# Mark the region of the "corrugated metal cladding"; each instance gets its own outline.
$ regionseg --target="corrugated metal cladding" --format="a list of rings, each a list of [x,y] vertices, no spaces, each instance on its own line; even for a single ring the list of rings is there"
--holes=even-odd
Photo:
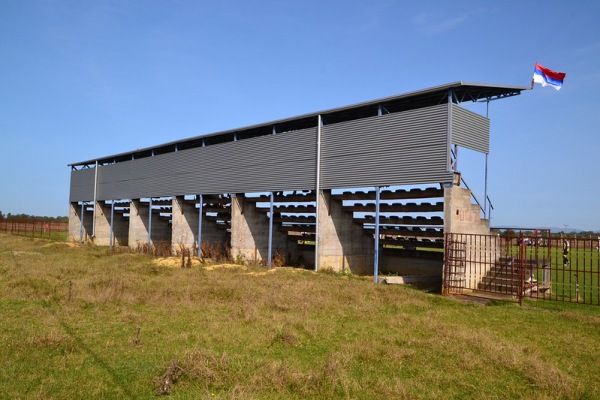
[[[229,193],[313,189],[315,185],[317,128],[307,129],[234,141],[101,166],[98,170],[97,200],[126,199],[194,194]],[[448,171],[448,103],[440,105],[322,126],[321,188],[344,188],[450,182],[453,174]],[[452,143],[482,152],[489,152],[489,119],[453,104],[452,109]],[[72,170],[70,202],[93,200],[95,169]]]
[[[457,105],[453,103],[452,108],[452,142],[457,145],[487,154],[489,153],[490,131],[490,121],[489,119]]]
[[[97,200],[103,200],[171,196],[175,195],[296,190],[315,187],[317,127],[308,129],[247,139],[202,147],[103,166],[99,167]],[[74,191],[72,186],[71,201],[93,200],[89,196],[89,191]],[[87,180],[77,175],[87,170],[73,171],[72,182]],[[93,173],[91,179],[93,197]]]
[[[94,196],[94,191],[95,169],[82,169],[84,170],[71,171],[70,192],[70,202],[83,201],[92,201]]]
[[[448,163],[447,134],[448,104],[440,105],[324,126],[322,132],[322,153],[321,188],[339,188],[448,182],[452,180],[452,174],[447,171]]]

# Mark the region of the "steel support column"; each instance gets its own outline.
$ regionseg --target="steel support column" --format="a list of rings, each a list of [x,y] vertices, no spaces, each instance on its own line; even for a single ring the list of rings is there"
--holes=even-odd
[[[199,196],[199,216],[198,229],[197,250],[197,257],[201,259],[201,254],[202,234],[203,212],[203,196],[201,193]]]
[[[113,248],[114,234],[114,208],[115,202],[113,199],[111,202],[111,206],[110,225],[110,237],[109,246],[111,250]]]
[[[274,194],[272,191],[270,194],[269,223],[268,244],[268,252],[267,265],[269,270],[271,269],[272,261],[272,251],[273,229],[273,223],[274,219],[273,212]]]
[[[94,203],[92,227],[92,238],[95,238],[96,215],[97,192],[98,173],[98,169],[99,165],[98,166],[98,161],[96,161],[95,166],[94,190],[94,197],[93,201]]]
[[[376,197],[375,202],[375,230],[374,261],[374,283],[378,283],[378,276],[379,270],[378,266],[379,260],[379,246],[380,216],[380,187],[376,187],[375,190]]]
[[[315,204],[316,213],[315,216],[316,221],[315,226],[315,265],[314,270],[318,272],[319,262],[319,197],[320,185],[321,153],[321,145],[322,123],[322,119],[321,115],[318,115],[317,134],[317,149],[316,172]]]
[[[150,198],[149,201],[148,228],[148,245],[151,246],[152,244],[151,236],[152,226],[152,198]]]
[[[82,200],[81,207],[80,228],[80,242],[82,245],[83,241],[83,228],[84,220],[85,204]]]

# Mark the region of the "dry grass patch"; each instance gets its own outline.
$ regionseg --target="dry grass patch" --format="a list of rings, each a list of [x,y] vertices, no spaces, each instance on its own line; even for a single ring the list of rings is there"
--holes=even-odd
[[[65,247],[45,246],[48,242],[0,236],[0,304],[3,322],[0,326],[0,357],[6,361],[0,372],[5,398],[153,398],[170,365],[176,359],[178,374],[169,385],[170,398],[282,399],[381,398],[600,398],[598,308],[527,304],[522,308],[511,305],[476,306],[453,301],[406,287],[373,284],[371,280],[288,268],[267,269],[252,266],[195,264],[189,269],[160,264],[148,255],[112,253],[92,246]]]

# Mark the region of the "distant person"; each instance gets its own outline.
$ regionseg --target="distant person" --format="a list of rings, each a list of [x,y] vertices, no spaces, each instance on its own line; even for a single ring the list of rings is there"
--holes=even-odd
[[[564,239],[563,242],[563,266],[565,267],[569,265],[569,264],[570,242],[568,240]]]

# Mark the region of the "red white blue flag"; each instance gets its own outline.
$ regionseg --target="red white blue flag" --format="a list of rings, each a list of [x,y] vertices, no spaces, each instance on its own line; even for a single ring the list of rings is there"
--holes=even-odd
[[[559,91],[562,86],[566,73],[561,72],[557,72],[549,69],[542,66],[536,62],[535,68],[533,76],[533,82],[539,83],[544,87],[548,85],[554,88]]]

